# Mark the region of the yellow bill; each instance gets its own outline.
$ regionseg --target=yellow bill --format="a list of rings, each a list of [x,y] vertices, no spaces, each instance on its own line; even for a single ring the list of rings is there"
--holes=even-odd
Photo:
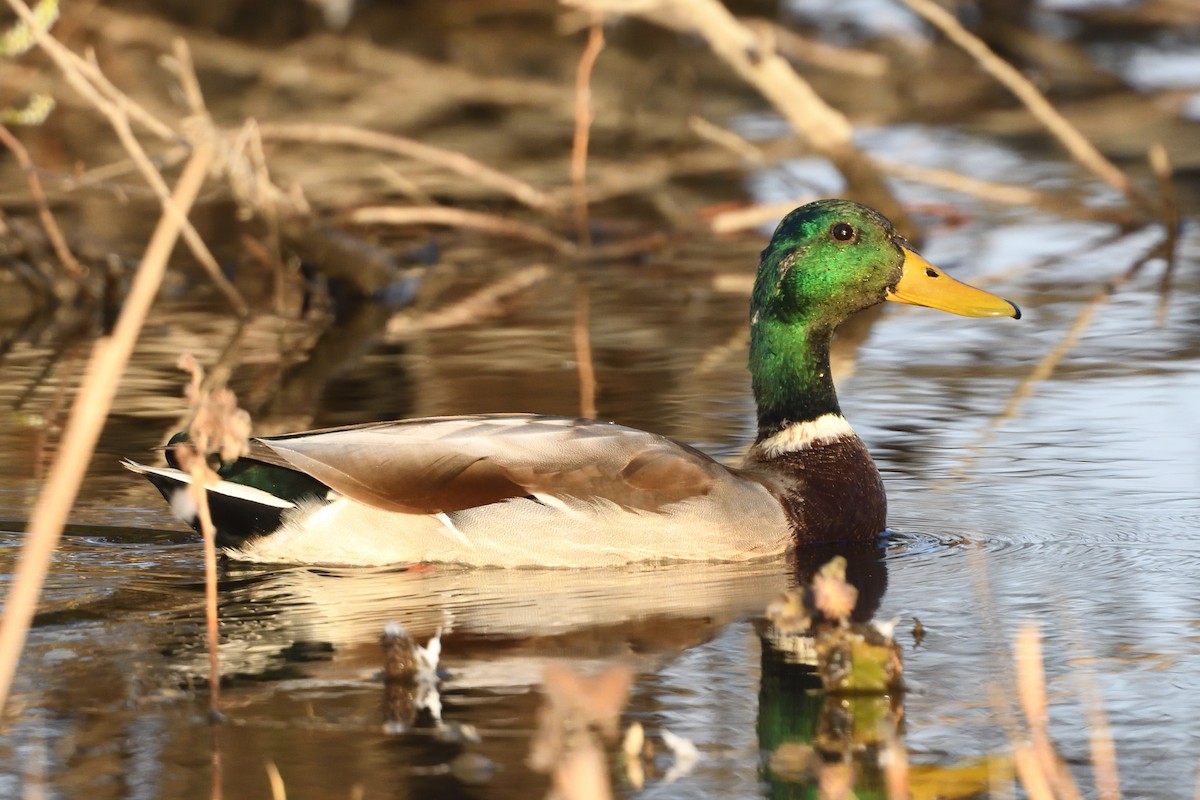
[[[932,308],[964,316],[975,317],[1006,316],[1019,319],[1021,315],[1020,309],[1010,301],[953,279],[908,248],[904,248],[905,257],[901,278],[894,289],[889,290],[886,300]]]

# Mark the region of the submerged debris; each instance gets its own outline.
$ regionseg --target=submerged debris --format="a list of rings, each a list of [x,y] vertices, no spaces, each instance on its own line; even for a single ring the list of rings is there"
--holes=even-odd
[[[395,621],[386,624],[380,640],[383,655],[385,683],[386,687],[384,705],[385,731],[392,733],[403,733],[411,729],[421,711],[428,711],[434,721],[441,727],[441,703],[438,688],[439,679],[437,671],[441,650],[440,627],[424,648],[416,644],[403,626]]]
[[[773,627],[774,642],[793,653],[801,654],[798,659],[815,665],[825,691],[843,693],[884,693],[902,688],[903,665],[900,648],[893,638],[896,621],[859,623],[850,621],[859,592],[846,581],[846,560],[838,555],[825,565],[813,579],[811,586],[790,590],[769,605],[765,614]]]
[[[853,622],[858,591],[846,581],[846,560],[839,556],[824,564],[808,586],[790,590],[772,602],[765,613],[770,624],[765,632],[760,718],[764,720],[762,744],[769,755],[765,765],[770,781],[812,787],[823,797],[848,797],[852,787],[885,783],[884,764],[891,764],[895,774],[907,761],[896,755],[903,718],[901,651],[893,636],[898,620],[879,622]]]

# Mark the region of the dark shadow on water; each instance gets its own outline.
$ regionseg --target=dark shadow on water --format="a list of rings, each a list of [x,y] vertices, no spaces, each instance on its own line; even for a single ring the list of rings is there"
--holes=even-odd
[[[879,608],[888,586],[888,570],[885,558],[888,554],[887,542],[882,538],[874,541],[858,542],[808,544],[798,548],[794,557],[794,586],[806,586],[810,584],[814,576],[824,565],[837,556],[845,557],[847,564],[846,580],[858,590],[858,599],[851,618],[855,622],[868,622]]]

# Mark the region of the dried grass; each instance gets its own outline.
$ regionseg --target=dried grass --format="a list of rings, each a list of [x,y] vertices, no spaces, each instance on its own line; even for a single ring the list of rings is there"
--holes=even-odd
[[[538,225],[510,219],[498,215],[442,206],[369,206],[350,211],[345,217],[348,222],[361,225],[376,224],[399,226],[418,225],[435,225],[484,231],[525,240],[548,246],[561,254],[572,254],[577,249],[573,243]]]
[[[0,142],[10,150],[26,175],[31,195],[35,203],[43,229],[55,252],[61,266],[76,283],[81,282],[86,275],[87,271],[74,256],[52,214],[36,168],[26,149],[7,127],[0,123]]]
[[[593,117],[590,86],[592,70],[604,45],[603,18],[597,14],[592,17],[586,45],[578,64],[575,91],[575,120],[570,169],[573,190],[578,241],[582,247],[590,247],[591,240],[588,221],[588,201],[586,185],[586,174],[589,136]]]
[[[590,294],[587,283],[579,283],[576,294],[576,309],[573,332],[576,360],[580,389],[580,415],[586,419],[594,419],[597,415],[596,401],[597,385],[590,341],[589,326]]]
[[[978,37],[965,29],[952,14],[931,0],[903,0],[911,9],[940,30],[947,38],[974,58],[980,66],[1013,93],[1063,146],[1074,159],[1124,195],[1132,205],[1152,217],[1158,210],[1141,191],[1061,114],[1038,89],[1013,66],[998,56]]]
[[[402,312],[392,317],[386,326],[386,335],[389,340],[401,339],[419,332],[444,329],[474,324],[503,312],[505,301],[548,278],[551,272],[548,266],[539,264],[526,267],[478,290],[460,301],[425,314]]]
[[[557,206],[556,202],[544,192],[511,176],[487,166],[465,154],[433,146],[403,137],[342,125],[269,123],[258,126],[263,140],[299,143],[328,144],[364,148],[393,154],[438,166],[501,192],[534,209],[552,212]]]
[[[898,201],[872,162],[853,142],[853,127],[845,115],[828,104],[773,47],[772,41],[735,17],[717,0],[563,0],[564,4],[600,14],[624,14],[641,17],[687,35],[700,36],[719,57],[766,98],[806,142],[835,165],[845,177],[851,193],[877,208],[903,229],[913,229],[908,212]]]
[[[178,213],[164,213],[150,239],[111,337],[98,339],[74,403],[57,458],[34,505],[21,554],[5,604],[3,622],[0,628],[0,707],[6,702],[26,636],[57,543],[78,491],[129,356],[164,275],[169,257],[183,229],[184,212],[192,206],[207,174],[213,155],[209,146],[197,145],[175,188],[169,206]]]

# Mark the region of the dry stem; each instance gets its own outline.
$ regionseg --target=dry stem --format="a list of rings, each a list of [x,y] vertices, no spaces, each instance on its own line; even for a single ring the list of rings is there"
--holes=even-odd
[[[640,16],[687,34],[702,36],[714,52],[772,103],[798,134],[842,172],[851,191],[878,208],[903,230],[915,230],[906,209],[898,202],[872,162],[853,142],[853,127],[844,114],[827,104],[787,61],[771,47],[771,43],[736,18],[717,0],[562,0],[566,4],[599,13],[605,12]]]
[[[215,537],[216,533],[207,498],[206,485],[211,474],[202,455],[191,459],[189,471],[191,478],[189,489],[192,500],[196,505],[204,544],[205,580],[206,642],[209,659],[209,707],[210,721],[217,721],[219,712],[220,691],[219,624],[217,605],[217,582]]]
[[[1024,187],[973,178],[951,170],[927,167],[883,159],[876,159],[879,168],[887,174],[930,185],[944,188],[991,202],[1022,206],[1031,206],[1049,209],[1071,216],[1126,225],[1140,224],[1142,218],[1122,208],[1088,206],[1071,193],[1050,193]]]
[[[752,24],[760,25],[767,31],[778,51],[787,58],[820,68],[843,73],[870,80],[881,80],[891,68],[888,58],[884,55],[866,50],[831,45],[816,38],[805,36],[771,21],[757,20]]]
[[[756,204],[715,214],[709,221],[710,228],[714,234],[728,234],[759,227],[767,224],[776,222],[798,206],[813,200],[815,196],[810,195],[805,197],[797,198],[786,201]]]
[[[882,755],[886,755],[884,766],[885,781],[888,800],[908,800],[911,796],[908,759],[906,746],[894,732],[889,735],[887,745]]]
[[[230,390],[205,388],[203,370],[191,355],[184,355],[179,362],[179,367],[192,375],[187,391],[190,416],[187,425],[189,444],[176,445],[175,451],[181,466],[192,477],[188,490],[195,505],[204,542],[206,601],[206,625],[210,672],[209,677],[210,718],[218,720],[220,675],[217,603],[216,533],[207,499],[207,486],[217,481],[219,477],[207,466],[206,455],[216,451],[224,462],[233,460],[248,452],[249,416],[238,408],[236,399]]]
[[[994,77],[1019,99],[1030,111],[1064,146],[1072,157],[1103,180],[1123,193],[1132,204],[1144,213],[1153,216],[1155,212],[1153,204],[1131,183],[1126,175],[1094,147],[1046,98],[1037,88],[1014,67],[994,53],[983,41],[963,27],[952,14],[931,0],[903,0],[911,9],[937,28],[949,39],[974,58],[982,68]]]
[[[496,282],[484,287],[458,302],[440,310],[419,316],[403,313],[389,320],[385,333],[389,339],[401,338],[419,332],[443,329],[477,323],[481,319],[499,314],[502,310],[502,301],[540,282],[550,275],[550,269],[544,265],[534,265],[515,272]]]
[[[151,187],[167,215],[175,217],[187,245],[217,287],[227,298],[239,315],[246,315],[248,308],[238,292],[221,273],[220,266],[186,216],[173,206],[169,187],[133,132],[131,120],[139,122],[161,138],[171,141],[178,140],[180,135],[148,113],[107,80],[97,65],[80,57],[65,47],[39,25],[27,5],[21,0],[5,0],[22,19],[29,24],[40,46],[56,63],[69,84],[107,118],[110,125],[144,178]]]
[[[11,151],[27,177],[31,195],[34,200],[42,226],[62,266],[78,281],[85,277],[86,269],[76,260],[68,245],[49,208],[46,196],[34,165],[26,149],[7,127],[0,123],[0,141]]]
[[[549,195],[524,182],[487,166],[464,154],[436,147],[403,137],[385,134],[344,125],[322,124],[294,124],[273,123],[261,125],[259,131],[264,140],[344,145],[383,151],[442,167],[486,186],[496,189],[533,208],[546,211],[554,211],[555,203]]]
[[[274,761],[268,760],[265,764],[271,789],[272,796],[272,800],[286,800],[286,788],[280,772]]]
[[[1163,218],[1167,233],[1167,239],[1164,245],[1166,252],[1166,266],[1160,282],[1160,301],[1157,316],[1157,325],[1165,324],[1172,279],[1177,261],[1179,232],[1181,221],[1177,197],[1173,181],[1173,170],[1166,149],[1157,141],[1149,150],[1149,160],[1157,181],[1163,209]]]
[[[576,250],[575,245],[541,226],[509,219],[497,215],[454,208],[435,206],[417,207],[383,206],[372,206],[357,209],[346,215],[347,221],[356,224],[415,225],[438,225],[475,229],[523,239],[550,246],[561,254],[571,254]]]
[[[688,121],[689,129],[698,136],[711,142],[735,154],[742,159],[757,167],[765,166],[767,162],[765,155],[761,147],[750,142],[740,135],[726,128],[720,127],[697,115],[692,115]]]
[[[594,14],[589,30],[587,42],[578,65],[575,89],[575,121],[570,173],[574,192],[576,223],[579,243],[585,247],[590,246],[590,236],[588,222],[588,202],[586,184],[586,171],[590,128],[593,118],[591,106],[591,74],[597,59],[604,46],[603,24],[601,15]]]
[[[582,417],[593,420],[597,415],[596,396],[597,387],[589,333],[589,320],[590,300],[588,284],[581,282],[577,288],[576,299],[576,312],[574,326],[574,341],[580,388],[580,412]]]
[[[5,0],[21,20],[27,24],[38,44],[60,68],[68,82],[84,97],[100,108],[101,104],[117,106],[121,113],[136,121],[160,138],[169,141],[177,139],[177,134],[108,81],[96,64],[79,56],[64,46],[41,25],[34,13],[23,0]]]
[[[1140,257],[1132,266],[1093,295],[1080,311],[1056,346],[1046,353],[1015,388],[1001,412],[990,419],[984,432],[978,441],[961,461],[956,471],[961,476],[965,467],[978,455],[1002,423],[1017,416],[1024,401],[1033,394],[1036,387],[1050,377],[1064,358],[1076,345],[1090,324],[1096,312],[1107,303],[1118,289],[1134,277],[1149,260],[1157,256],[1162,248],[1160,243]]]
[[[1017,681],[1019,699],[1030,734],[1029,761],[1024,765],[1026,778],[1036,774],[1033,783],[1039,786],[1044,783],[1051,789],[1053,797],[1069,800],[1078,800],[1080,796],[1074,781],[1056,752],[1050,738],[1047,725],[1048,721],[1044,668],[1041,652],[1040,636],[1036,627],[1028,625],[1019,630],[1016,647]],[[1018,747],[1018,752],[1022,751],[1023,745]]]
[[[117,385],[149,309],[161,283],[169,257],[182,230],[182,217],[177,214],[164,213],[151,237],[111,337],[98,339],[71,413],[60,450],[33,509],[22,552],[5,605],[3,623],[0,627],[0,707],[7,699],[21,651],[51,559],[116,392]],[[172,209],[190,209],[202,185],[212,158],[212,149],[200,143],[184,169],[171,200]]]

